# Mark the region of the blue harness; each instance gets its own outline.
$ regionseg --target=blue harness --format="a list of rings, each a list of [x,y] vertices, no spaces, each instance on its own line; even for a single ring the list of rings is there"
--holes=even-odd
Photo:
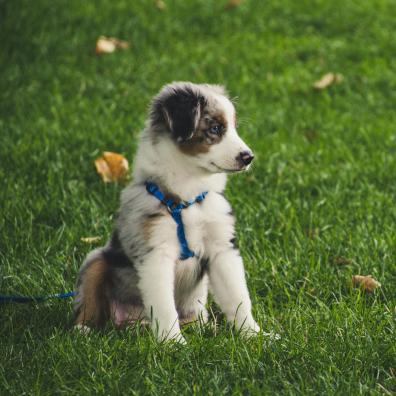
[[[155,183],[150,182],[146,182],[146,187],[147,191],[165,205],[177,225],[177,235],[179,242],[181,250],[180,256],[180,260],[185,260],[195,256],[194,252],[189,249],[186,238],[181,214],[182,210],[187,208],[195,203],[202,202],[205,198],[208,192],[204,192],[199,195],[193,200],[188,201],[177,204],[171,199],[166,199],[164,194]]]

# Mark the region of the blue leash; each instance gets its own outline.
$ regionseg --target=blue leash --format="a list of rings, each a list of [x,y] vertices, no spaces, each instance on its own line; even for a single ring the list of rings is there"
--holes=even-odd
[[[195,256],[194,252],[190,250],[185,234],[184,227],[181,214],[182,210],[187,208],[195,203],[202,202],[205,198],[208,192],[204,192],[198,195],[195,199],[177,204],[171,199],[166,199],[164,194],[155,183],[150,182],[146,182],[146,187],[147,191],[165,205],[177,225],[177,234],[181,249],[180,259],[185,260]]]
[[[5,295],[0,295],[0,304],[11,303],[20,303],[37,302],[41,302],[45,301],[49,299],[66,299],[77,295],[77,291],[73,291],[71,292],[61,293],[57,294],[53,294],[45,296],[27,297],[27,296]]]

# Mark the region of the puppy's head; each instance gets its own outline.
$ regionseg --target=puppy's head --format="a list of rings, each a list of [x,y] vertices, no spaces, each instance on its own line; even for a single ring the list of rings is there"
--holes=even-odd
[[[252,152],[239,136],[236,130],[236,118],[235,109],[228,97],[223,87],[214,85],[179,82],[166,85],[155,98],[151,107],[151,127],[155,133],[164,134],[172,140],[176,149],[189,158],[191,164],[208,172],[213,173],[226,172],[230,173],[248,169],[254,157]]]

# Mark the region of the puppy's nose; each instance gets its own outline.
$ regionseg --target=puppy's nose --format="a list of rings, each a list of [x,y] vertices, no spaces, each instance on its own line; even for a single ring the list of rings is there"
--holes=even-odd
[[[253,153],[250,151],[242,151],[244,152],[240,152],[238,157],[237,158],[242,164],[246,166],[250,164],[253,161],[254,157]]]

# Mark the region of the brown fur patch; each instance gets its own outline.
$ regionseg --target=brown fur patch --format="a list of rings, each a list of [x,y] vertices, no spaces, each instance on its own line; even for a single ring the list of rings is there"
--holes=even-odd
[[[208,152],[210,148],[210,144],[206,144],[204,136],[201,135],[203,134],[194,133],[193,137],[190,140],[186,141],[179,145],[180,150],[185,154],[195,156],[201,154],[207,153]]]
[[[179,204],[182,200],[178,195],[173,193],[166,190],[164,190],[165,197],[167,200],[170,199],[176,204]]]
[[[227,128],[227,120],[222,112],[217,112],[211,115],[209,111],[205,111],[198,124],[198,126],[191,139],[184,141],[179,144],[179,149],[185,154],[193,156],[206,153],[209,151],[211,146],[220,142],[226,132]],[[215,124],[222,125],[222,133],[217,135],[210,133],[210,129]]]
[[[76,319],[76,324],[80,324],[98,327],[102,327],[109,318],[109,303],[105,294],[105,280],[108,268],[106,262],[102,260],[97,260],[90,265],[86,270],[83,276],[82,283],[82,290],[83,300]]]

